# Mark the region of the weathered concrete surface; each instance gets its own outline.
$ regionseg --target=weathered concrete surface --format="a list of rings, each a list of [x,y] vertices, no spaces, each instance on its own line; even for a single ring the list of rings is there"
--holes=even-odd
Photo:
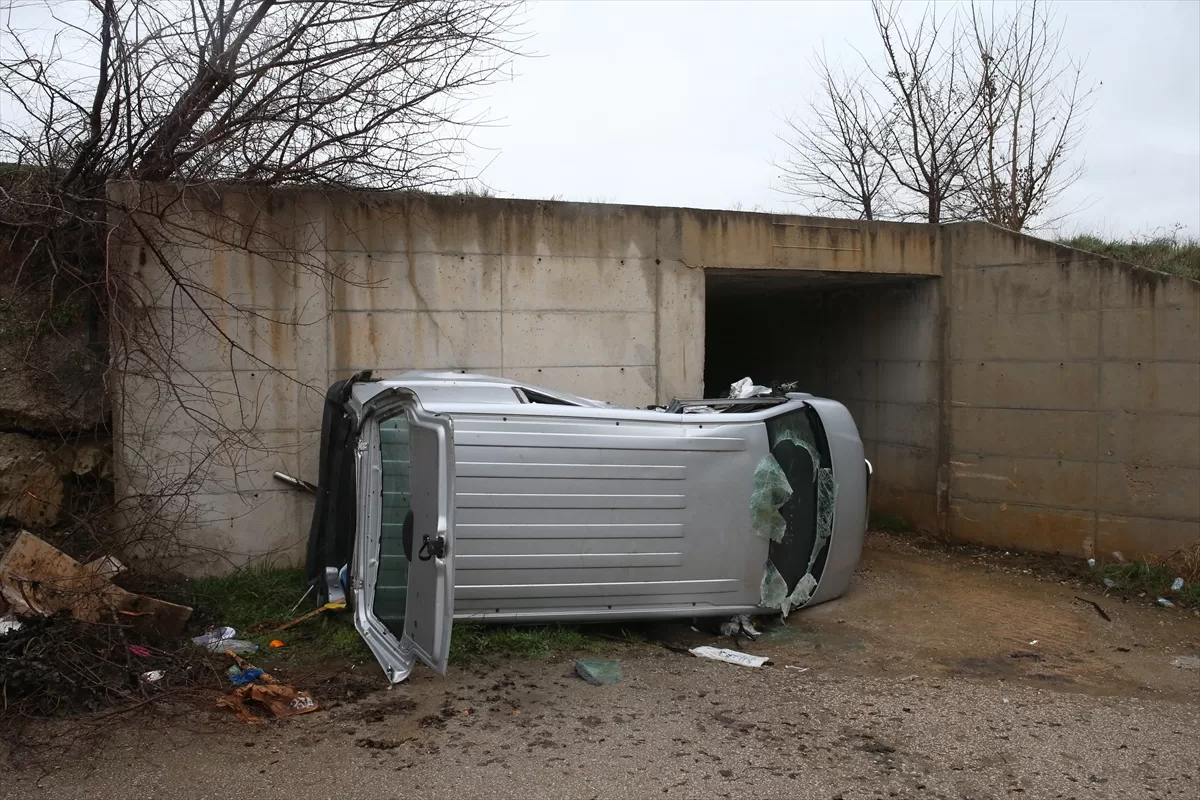
[[[705,394],[723,392],[728,382],[748,374],[758,380],[798,380],[803,389],[844,401],[855,416],[876,469],[875,510],[966,540],[1070,554],[1168,552],[1200,537],[1200,283],[1166,277],[981,224],[905,225],[732,212],[416,195],[324,196],[312,191],[193,193],[178,199],[166,189],[126,186],[116,190],[155,200],[180,243],[169,256],[177,275],[169,278],[150,249],[132,235],[112,248],[150,309],[135,325],[169,347],[124,361],[117,411],[120,489],[166,498],[168,519],[189,519],[185,538],[207,554],[190,563],[198,571],[255,558],[298,559],[311,507],[308,499],[270,481],[271,470],[315,477],[322,394],[331,381],[364,368],[388,374],[414,368],[483,371],[636,406]]]
[[[150,308],[148,324],[170,349],[125,369],[117,418],[122,490],[170,496],[168,518],[190,520],[183,537],[206,554],[188,563],[196,571],[257,558],[298,558],[311,503],[268,478],[274,469],[315,477],[322,394],[328,382],[365,368],[385,374],[411,369],[446,369],[488,372],[635,406],[703,394],[705,266],[713,268],[796,268],[931,275],[939,265],[929,256],[938,232],[927,226],[837,224],[798,218],[639,207],[403,195],[323,196],[311,191],[191,193],[126,185],[113,189],[132,203],[156,207],[181,243],[169,256],[176,277],[163,270],[155,253],[131,235],[116,250]]]
[[[946,226],[944,234],[948,307],[945,364],[948,473],[946,526],[953,537],[995,545],[1082,556],[1170,552],[1200,539],[1200,283],[1144,270],[979,223]]]

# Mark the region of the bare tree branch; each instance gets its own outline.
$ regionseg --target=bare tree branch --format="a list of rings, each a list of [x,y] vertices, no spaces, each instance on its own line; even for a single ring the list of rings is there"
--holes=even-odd
[[[852,80],[834,72],[823,59],[818,61],[822,95],[802,120],[790,119],[783,138],[791,152],[782,176],[784,189],[826,211],[848,213],[863,218],[892,217],[930,222],[982,218],[1017,230],[1054,222],[1046,216],[1063,191],[1080,176],[1083,166],[1072,162],[1092,92],[1082,87],[1082,65],[1069,59],[1062,48],[1062,30],[1054,28],[1045,4],[1030,0],[997,22],[995,6],[970,6],[969,19],[956,8],[940,14],[932,3],[912,25],[901,22],[898,3],[873,0],[872,9],[881,55],[864,58],[866,73]]]
[[[984,145],[964,172],[973,215],[1015,230],[1053,225],[1058,219],[1045,216],[1063,192],[1081,176],[1084,165],[1071,159],[1084,131],[1083,120],[1090,108],[1094,90],[1083,86],[1082,63],[1070,59],[1064,52],[1061,27],[1056,28],[1049,8],[1035,0],[997,20],[994,6],[986,13],[972,5],[970,40],[979,75]]]
[[[816,213],[847,214],[856,218],[870,220],[887,216],[890,202],[887,161],[880,155],[885,149],[886,119],[859,81],[835,72],[823,55],[816,62],[821,82],[820,96],[810,103],[807,125],[793,118],[786,120],[788,130],[781,138],[790,151],[784,164],[780,165],[782,190],[810,201]]]
[[[464,102],[497,77],[520,43],[516,0],[89,0],[89,4],[42,3],[57,27],[52,35],[8,27],[0,72],[0,242],[12,256],[0,265],[0,310],[44,298],[29,314],[29,337],[0,344],[0,359],[40,377],[49,370],[39,362],[38,344],[79,335],[56,322],[63,302],[88,307],[83,374],[134,385],[143,394],[126,414],[124,393],[116,390],[111,422],[121,430],[122,497],[110,499],[108,522],[76,521],[92,540],[105,525],[110,536],[148,556],[181,544],[176,531],[197,512],[196,494],[220,484],[239,492],[251,472],[299,447],[262,436],[258,426],[271,394],[264,380],[299,383],[297,376],[271,360],[262,331],[326,323],[301,309],[267,311],[209,285],[201,253],[228,252],[272,265],[292,286],[305,277],[316,287],[357,280],[327,262],[301,222],[273,215],[270,188],[305,185],[322,192],[443,189],[461,184],[464,137],[476,122]],[[227,371],[197,371],[185,348],[218,354]],[[323,393],[325,388],[300,384],[297,391]]]

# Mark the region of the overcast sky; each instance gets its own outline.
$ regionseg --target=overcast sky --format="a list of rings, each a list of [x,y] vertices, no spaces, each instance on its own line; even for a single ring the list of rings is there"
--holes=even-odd
[[[539,0],[524,8],[525,53],[513,63],[511,77],[488,88],[470,108],[493,122],[473,132],[472,169],[500,196],[775,211],[802,211],[772,186],[785,148],[778,139],[784,117],[803,110],[814,89],[813,54],[822,48],[830,59],[857,70],[862,53],[873,55],[878,41],[867,2],[757,2],[594,0]],[[1188,235],[1200,237],[1200,0],[1136,2],[1062,0],[1053,7],[1065,30],[1065,47],[1074,57],[1086,59],[1086,80],[1099,86],[1079,153],[1087,171],[1054,211],[1069,214],[1060,233],[1088,232],[1111,236],[1147,235],[1183,224]],[[0,0],[0,19],[47,36],[60,28],[37,3]],[[61,18],[82,20],[86,2],[52,2]],[[903,13],[919,16],[926,4],[912,1]]]
[[[502,196],[722,208],[789,210],[788,198],[773,189],[772,159],[781,158],[780,118],[801,108],[814,89],[813,52],[819,48],[849,64],[875,44],[869,4],[849,2],[627,2],[531,2],[526,13],[531,58],[517,60],[512,80],[492,87],[483,106],[498,123],[473,134],[486,183]],[[1088,231],[1112,235],[1144,234],[1181,223],[1200,236],[1200,2],[1098,2],[1078,0],[1056,5],[1070,53],[1087,59],[1087,76],[1100,86],[1081,149],[1087,173],[1060,205],[1072,213],[1062,232]]]

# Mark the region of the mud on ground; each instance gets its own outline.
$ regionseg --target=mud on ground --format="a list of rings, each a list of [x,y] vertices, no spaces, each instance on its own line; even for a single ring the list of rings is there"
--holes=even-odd
[[[291,676],[326,705],[321,712],[254,728],[200,707],[180,703],[118,717],[70,755],[25,759],[0,771],[0,797],[50,797],[295,798],[624,798],[628,797],[881,798],[1119,797],[1195,798],[1200,788],[1200,671],[1173,666],[1174,658],[1200,655],[1200,615],[1102,596],[1027,558],[917,547],[902,538],[873,534],[851,593],[844,598],[795,614],[740,649],[772,657],[773,665],[757,670],[691,658],[658,645],[614,643],[608,655],[621,660],[625,680],[614,686],[591,686],[573,677],[569,655],[546,660],[496,660],[451,668],[448,679],[421,670],[406,684],[387,691],[373,663],[341,671]],[[675,623],[650,632],[653,638],[679,645],[731,643]],[[1098,602],[1111,619],[1107,620],[1076,596]]]

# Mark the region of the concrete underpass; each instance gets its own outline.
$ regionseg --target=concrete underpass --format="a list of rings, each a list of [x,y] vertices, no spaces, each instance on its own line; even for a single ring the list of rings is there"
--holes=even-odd
[[[125,487],[137,487],[143,465],[179,468],[181,446],[225,452],[223,441],[265,441],[273,447],[270,463],[232,452],[230,469],[211,469],[189,500],[202,510],[186,535],[216,558],[199,572],[268,555],[299,559],[312,501],[271,481],[270,469],[315,476],[323,389],[355,370],[451,369],[489,373],[636,407],[720,393],[744,375],[762,383],[796,381],[800,389],[839,400],[851,409],[876,470],[873,509],[954,539],[1055,554],[1167,553],[1196,541],[1200,525],[1200,285],[981,223],[938,225],[865,222],[755,213],[500,199],[384,194],[334,197],[296,188],[271,194],[235,189],[190,205],[170,204],[195,231],[245,218],[276,228],[277,245],[328,267],[325,277],[286,263],[197,242],[184,253],[191,281],[237,299],[239,311],[218,305],[241,352],[207,330],[134,236],[109,248],[147,287],[151,315],[180,345],[177,365],[188,373],[190,414],[181,413],[181,397],[156,391],[156,376],[120,375],[116,443]],[[194,419],[221,418],[233,434],[219,441]]]
[[[880,474],[886,476],[875,499],[875,511],[918,524],[936,525],[935,505],[939,399],[939,278],[866,273],[711,269],[706,271],[704,392],[719,397],[733,381],[748,376],[765,385],[795,384],[797,390],[838,400],[850,409],[860,430],[866,454]]]

